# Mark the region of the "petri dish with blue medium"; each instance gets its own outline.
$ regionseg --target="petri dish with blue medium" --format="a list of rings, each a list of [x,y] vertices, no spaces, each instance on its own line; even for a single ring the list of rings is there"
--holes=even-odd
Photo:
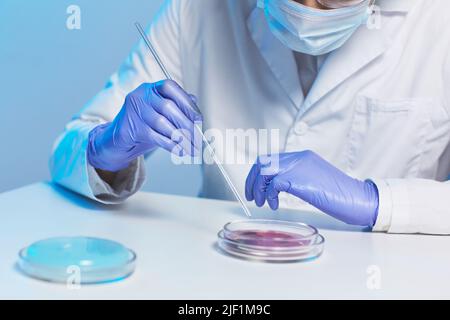
[[[111,240],[91,237],[56,237],[38,241],[21,250],[19,254],[18,268],[25,274],[30,277],[51,282],[66,283],[72,274],[78,276],[77,281],[81,284],[89,284],[113,282],[121,280],[126,278],[134,272],[136,264],[136,254],[131,250],[119,243]]]
[[[272,220],[251,219],[231,222],[226,224],[218,234],[218,247],[225,253],[231,256],[247,260],[252,260],[264,262],[298,262],[314,260],[322,254],[324,247],[325,240],[315,227],[302,223]]]

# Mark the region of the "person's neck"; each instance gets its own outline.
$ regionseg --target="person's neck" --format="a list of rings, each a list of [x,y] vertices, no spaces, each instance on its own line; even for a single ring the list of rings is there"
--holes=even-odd
[[[323,6],[316,0],[293,0],[296,2],[304,5],[310,7],[320,9],[327,9],[327,8]]]

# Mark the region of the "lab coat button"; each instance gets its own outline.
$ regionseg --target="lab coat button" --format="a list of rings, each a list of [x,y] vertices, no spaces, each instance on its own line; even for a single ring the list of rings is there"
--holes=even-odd
[[[307,123],[303,122],[299,122],[295,125],[294,130],[295,134],[299,136],[305,135],[308,131],[309,127]]]

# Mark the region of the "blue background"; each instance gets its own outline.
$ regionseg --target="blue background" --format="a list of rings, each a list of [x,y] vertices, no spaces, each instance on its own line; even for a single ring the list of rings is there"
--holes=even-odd
[[[101,89],[110,75],[117,69],[139,37],[134,25],[135,20],[148,25],[164,0],[44,0],[40,1],[20,0],[0,0],[0,139],[0,192],[19,187],[34,182],[49,179],[48,160],[54,140],[62,131],[65,125],[77,111]],[[175,166],[171,164],[169,154],[159,151],[147,160],[148,180],[144,190],[177,194],[196,195],[201,185],[200,168],[192,166]],[[81,8],[81,30],[70,30],[66,29],[67,7],[73,4]]]

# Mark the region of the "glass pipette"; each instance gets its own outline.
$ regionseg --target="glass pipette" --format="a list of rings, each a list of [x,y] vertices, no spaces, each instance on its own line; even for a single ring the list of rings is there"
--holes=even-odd
[[[194,125],[196,129],[201,136],[203,141],[207,148],[213,160],[219,169],[222,175],[226,181],[229,187],[240,204],[245,214],[249,217],[251,217],[250,211],[234,185],[230,177],[223,166],[220,161],[217,157],[214,150],[205,136],[200,126],[195,123]],[[148,38],[143,28],[139,23],[135,23],[135,25],[145,43],[155,59],[164,74],[167,79],[172,80],[173,79],[165,67],[163,63],[155,49]],[[200,110],[194,101],[192,101],[197,113],[201,114]]]

